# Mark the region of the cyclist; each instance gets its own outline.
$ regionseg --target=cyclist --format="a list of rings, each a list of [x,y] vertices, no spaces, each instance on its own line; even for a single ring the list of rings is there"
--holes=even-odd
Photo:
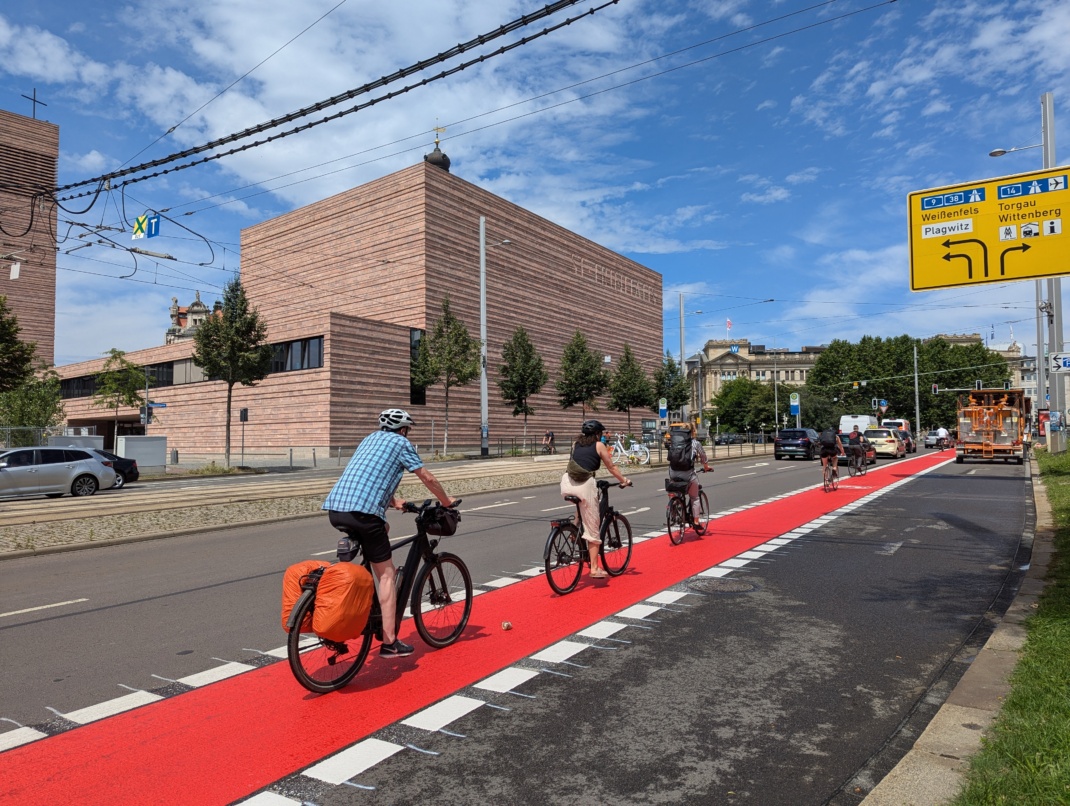
[[[834,428],[830,426],[821,432],[819,439],[821,445],[820,456],[822,467],[824,473],[824,467],[828,465],[831,459],[835,459],[832,464],[833,472],[838,476],[838,455],[844,455],[844,448],[838,433]]]
[[[947,448],[950,434],[947,429],[941,426],[937,430],[937,444],[938,448]]]
[[[546,449],[546,453],[552,454],[556,453],[555,440],[555,436],[552,430],[548,429],[544,434],[542,444]]]
[[[383,410],[378,419],[380,429],[362,440],[338,481],[325,499],[322,509],[328,511],[331,525],[359,543],[365,556],[369,560],[376,579],[382,614],[382,638],[381,655],[404,656],[411,654],[414,648],[398,639],[395,625],[396,577],[386,519],[386,506],[401,510],[406,502],[395,494],[405,470],[411,471],[444,506],[451,507],[453,502],[434,475],[425,468],[408,437],[415,424],[409,414],[400,408]]]
[[[858,458],[860,463],[864,461],[863,453],[862,436],[858,425],[854,425],[851,433],[847,435],[849,455],[853,458]]]
[[[669,477],[671,481],[688,482],[688,494],[691,504],[693,521],[697,523],[701,517],[701,502],[699,498],[699,484],[694,462],[697,458],[706,472],[711,472],[707,457],[701,444],[696,437],[696,428],[692,422],[689,433],[674,432],[670,444],[668,454],[669,466]],[[689,437],[689,442],[683,441]]]
[[[573,495],[580,499],[580,510],[584,528],[584,537],[587,541],[590,560],[590,577],[598,579],[605,578],[609,575],[598,563],[598,551],[600,544],[600,497],[595,480],[595,473],[603,463],[622,486],[631,486],[631,481],[623,476],[612,460],[610,451],[601,439],[605,427],[597,420],[590,419],[582,422],[580,435],[572,446],[568,466],[562,477],[560,487],[562,496]]]

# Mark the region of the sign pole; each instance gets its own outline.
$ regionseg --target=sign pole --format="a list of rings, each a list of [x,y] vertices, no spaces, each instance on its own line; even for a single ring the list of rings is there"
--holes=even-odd
[[[1048,296],[1051,307],[1051,317],[1049,321],[1049,351],[1061,354],[1063,346],[1061,278],[1055,277],[1048,280]],[[1052,92],[1046,92],[1041,96],[1043,168],[1048,169],[1055,167],[1054,103]],[[1065,386],[1062,374],[1056,374],[1051,388],[1051,409],[1063,413],[1065,408]],[[1049,450],[1056,454],[1066,450],[1065,430],[1061,429],[1049,436]]]

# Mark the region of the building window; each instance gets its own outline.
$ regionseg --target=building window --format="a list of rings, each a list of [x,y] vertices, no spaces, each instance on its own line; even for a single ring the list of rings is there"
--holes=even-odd
[[[323,367],[323,337],[310,338],[277,344],[273,346],[273,356],[270,372],[275,373]]]
[[[174,385],[174,366],[173,361],[145,366],[149,376],[153,380],[152,387],[154,388],[165,387]]]
[[[424,331],[417,329],[410,329],[410,405],[426,405],[426,388],[414,384],[411,373],[411,368],[418,358],[420,342],[424,335]]]

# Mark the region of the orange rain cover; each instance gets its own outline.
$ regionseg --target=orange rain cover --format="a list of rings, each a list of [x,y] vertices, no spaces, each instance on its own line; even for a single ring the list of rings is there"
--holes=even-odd
[[[367,623],[375,591],[371,574],[361,565],[348,562],[339,562],[325,569],[318,586],[312,628],[317,635],[328,640],[343,642],[358,637],[363,631]]]
[[[288,632],[287,625],[291,611],[302,594],[301,580],[305,575],[318,568],[328,566],[329,562],[313,560],[305,560],[290,566],[285,570],[282,591],[282,600],[281,623],[284,630]],[[311,624],[304,623],[300,632],[311,632]]]

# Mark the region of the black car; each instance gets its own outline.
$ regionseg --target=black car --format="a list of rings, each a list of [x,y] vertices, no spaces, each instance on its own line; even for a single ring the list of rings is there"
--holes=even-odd
[[[101,449],[88,449],[93,453],[110,462],[115,471],[116,477],[112,489],[121,489],[126,483],[139,480],[139,472],[136,460],[123,457]]]
[[[788,457],[794,457],[798,456],[810,460],[816,458],[820,452],[819,436],[814,429],[781,429],[774,441],[774,458],[778,460]]]

